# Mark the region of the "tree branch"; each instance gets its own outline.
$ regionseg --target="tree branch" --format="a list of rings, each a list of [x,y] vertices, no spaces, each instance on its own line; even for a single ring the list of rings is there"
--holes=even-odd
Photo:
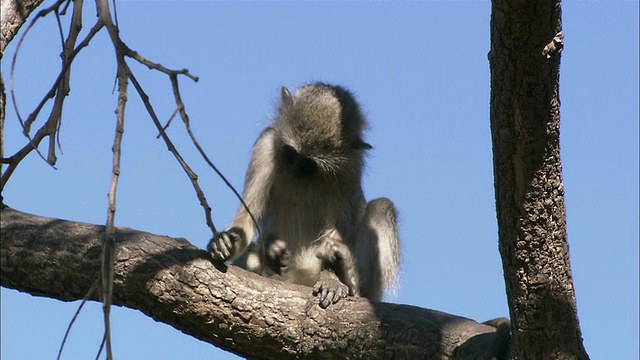
[[[0,29],[1,34],[0,39],[0,58],[2,58],[6,47],[12,40],[20,28],[26,21],[27,17],[45,0],[24,0],[20,1],[14,0],[1,0],[1,17],[2,19]]]
[[[198,249],[182,238],[176,239],[119,227],[116,232],[116,258],[113,291],[113,303],[139,310],[156,320],[169,324],[187,334],[245,357],[256,358],[294,358],[298,357],[473,359],[491,359],[496,351],[496,344],[504,343],[495,328],[461,317],[412,306],[370,302],[363,298],[348,298],[324,310],[319,308],[310,288],[265,278],[230,265],[213,264],[205,251]],[[5,287],[65,301],[82,299],[100,275],[101,240],[104,236],[105,226],[94,225],[36,216],[5,208],[1,212],[0,261],[0,284]]]

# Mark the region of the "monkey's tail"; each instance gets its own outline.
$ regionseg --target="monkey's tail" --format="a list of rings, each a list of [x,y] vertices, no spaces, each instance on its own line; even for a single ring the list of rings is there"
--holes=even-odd
[[[360,267],[362,289],[364,296],[377,301],[381,300],[385,291],[389,290],[395,292],[399,279],[401,260],[401,252],[397,228],[397,212],[393,202],[386,198],[379,198],[367,203],[363,225],[362,223],[358,237],[360,243],[356,245],[356,254]]]

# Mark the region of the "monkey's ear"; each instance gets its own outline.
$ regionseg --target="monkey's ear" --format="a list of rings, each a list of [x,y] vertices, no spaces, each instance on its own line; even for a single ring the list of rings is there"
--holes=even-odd
[[[284,86],[282,86],[281,91],[281,99],[283,104],[287,106],[291,105],[293,102],[292,96],[288,88]]]
[[[353,146],[356,150],[368,150],[373,148],[372,145],[369,144],[365,142],[360,138],[358,138],[354,141]]]

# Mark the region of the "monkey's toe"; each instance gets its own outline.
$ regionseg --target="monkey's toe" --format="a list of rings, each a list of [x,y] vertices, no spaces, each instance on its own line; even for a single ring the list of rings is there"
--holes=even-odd
[[[346,284],[342,283],[334,273],[325,270],[320,273],[320,276],[313,289],[313,295],[319,297],[319,306],[322,308],[326,308],[330,305],[336,303],[349,295],[349,288]]]

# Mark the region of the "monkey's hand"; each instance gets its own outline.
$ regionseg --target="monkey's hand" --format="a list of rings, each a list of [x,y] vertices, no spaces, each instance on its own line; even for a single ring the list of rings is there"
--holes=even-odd
[[[347,285],[340,281],[336,274],[328,270],[324,270],[320,272],[319,277],[313,289],[313,295],[319,297],[319,306],[324,309],[328,307],[329,305],[337,303],[341,299],[349,295],[349,288]]]
[[[265,243],[266,249],[266,266],[278,275],[284,276],[288,271],[291,258],[290,252],[287,248],[285,241],[278,239],[273,235],[268,237]]]
[[[207,247],[208,251],[214,260],[222,261],[226,261],[230,259],[234,256],[239,243],[242,241],[242,234],[232,228],[232,229],[218,233],[215,237],[211,239]]]

